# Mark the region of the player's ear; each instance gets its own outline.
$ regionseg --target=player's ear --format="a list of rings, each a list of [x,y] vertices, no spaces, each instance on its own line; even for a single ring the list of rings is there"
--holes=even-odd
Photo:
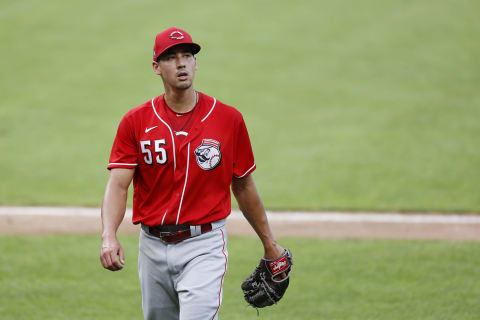
[[[155,61],[153,63],[152,61],[152,66],[155,74],[160,75],[161,75],[161,73],[159,65],[159,63]]]
[[[198,70],[197,60],[196,56],[194,56],[195,66],[195,70]]]

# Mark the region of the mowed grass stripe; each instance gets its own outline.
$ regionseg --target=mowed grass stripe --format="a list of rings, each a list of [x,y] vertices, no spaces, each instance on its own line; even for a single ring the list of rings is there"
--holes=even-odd
[[[475,243],[455,243],[424,241],[382,241],[326,240],[281,238],[280,243],[290,248],[294,254],[294,268],[290,286],[284,298],[278,305],[260,311],[261,319],[276,319],[280,317],[292,319],[474,319],[480,314],[478,302],[480,272],[478,268],[480,257]],[[56,236],[41,237],[18,236],[12,237],[0,236],[0,249],[2,253],[2,262],[0,266],[0,313],[3,319],[128,319],[141,319],[141,306],[136,264],[138,240],[136,236],[121,235],[120,239],[126,251],[126,265],[124,270],[115,273],[101,269],[98,257],[100,244],[98,236]],[[229,237],[229,262],[224,291],[224,301],[220,315],[220,319],[254,319],[257,311],[246,306],[239,286],[242,280],[252,271],[262,253],[261,245],[257,239],[246,237]]]

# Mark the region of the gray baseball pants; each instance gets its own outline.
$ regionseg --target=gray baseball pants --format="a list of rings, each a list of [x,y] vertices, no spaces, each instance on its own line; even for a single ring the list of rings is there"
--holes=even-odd
[[[160,239],[147,233],[142,229],[140,234],[138,266],[140,283],[142,294],[142,308],[145,320],[197,320],[218,319],[218,313],[222,300],[222,289],[224,277],[227,269],[227,236],[225,226],[225,219],[212,223],[213,230],[174,244],[166,244]]]

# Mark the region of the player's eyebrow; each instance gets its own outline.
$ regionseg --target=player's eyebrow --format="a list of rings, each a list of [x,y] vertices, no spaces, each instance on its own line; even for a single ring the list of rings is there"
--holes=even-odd
[[[165,55],[179,53],[190,53],[193,55],[192,49],[190,46],[186,45],[179,45],[169,49],[164,53]]]
[[[183,48],[178,48],[180,49],[175,48],[174,50],[168,50],[162,54],[158,57],[157,62],[162,59],[164,59],[168,57],[169,56],[174,55],[177,53],[185,54],[187,53],[192,55],[192,56],[194,55],[192,51],[187,47]]]

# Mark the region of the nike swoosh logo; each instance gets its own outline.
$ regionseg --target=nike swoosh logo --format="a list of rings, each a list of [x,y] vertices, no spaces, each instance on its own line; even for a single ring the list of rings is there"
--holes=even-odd
[[[147,133],[152,130],[158,127],[159,126],[153,126],[155,127],[147,128],[145,129],[145,133]]]

